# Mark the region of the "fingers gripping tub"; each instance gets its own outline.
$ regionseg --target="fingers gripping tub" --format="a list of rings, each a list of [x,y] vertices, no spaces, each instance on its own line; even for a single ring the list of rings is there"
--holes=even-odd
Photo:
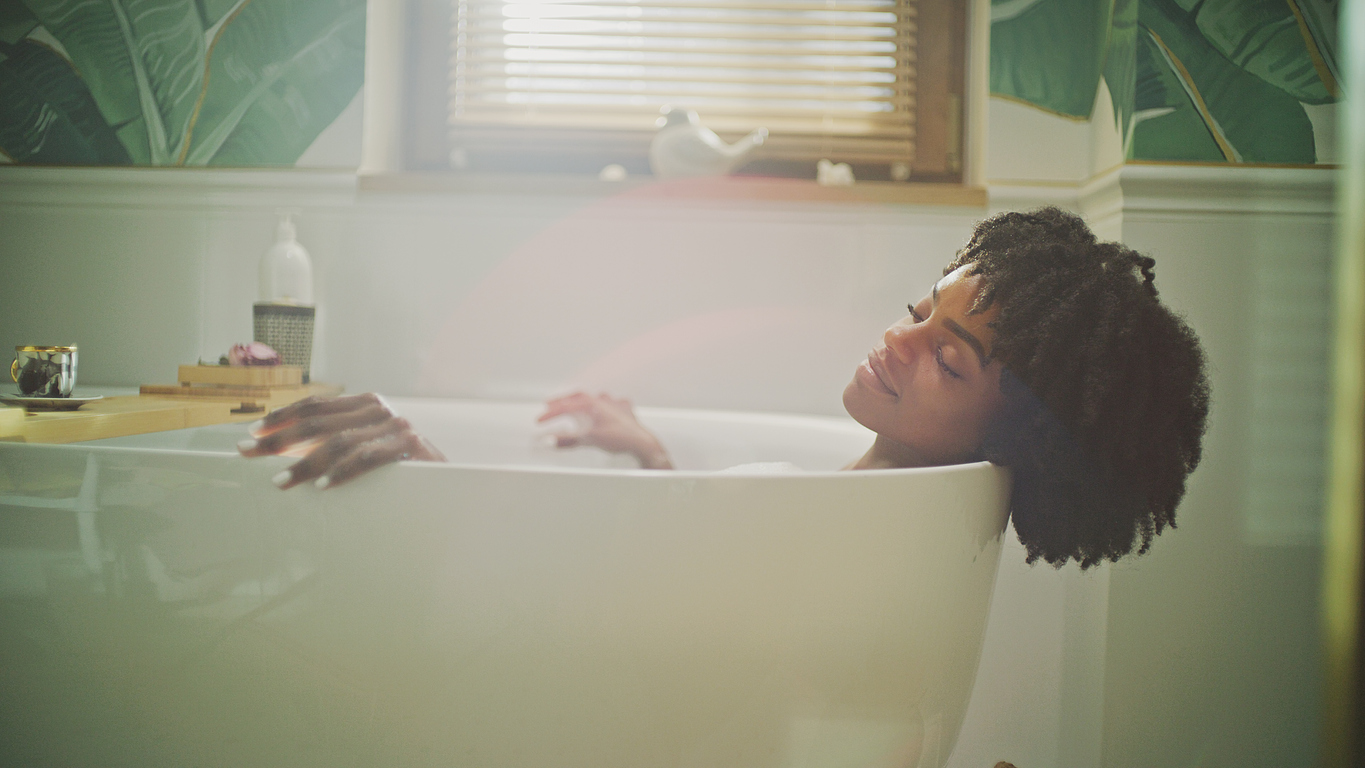
[[[536,405],[399,400],[396,405],[453,460],[449,465],[411,463],[385,468],[342,489],[277,491],[268,481],[288,460],[245,461],[232,454],[243,426],[215,427],[64,446],[0,445],[0,709],[23,721],[6,724],[8,753],[22,764],[114,765],[707,767],[942,766],[953,747],[975,676],[1006,517],[1009,477],[991,465],[848,473],[831,471],[866,447],[872,436],[844,419],[640,410],[684,465],[704,471],[760,459],[792,461],[816,472],[778,476],[628,470],[589,450],[555,454],[532,447]]]

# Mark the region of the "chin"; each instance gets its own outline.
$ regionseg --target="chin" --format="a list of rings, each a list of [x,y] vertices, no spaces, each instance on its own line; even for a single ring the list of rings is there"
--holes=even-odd
[[[845,388],[842,398],[843,405],[848,415],[861,425],[875,432],[879,431],[872,422],[870,410],[865,402],[859,383],[854,378]]]

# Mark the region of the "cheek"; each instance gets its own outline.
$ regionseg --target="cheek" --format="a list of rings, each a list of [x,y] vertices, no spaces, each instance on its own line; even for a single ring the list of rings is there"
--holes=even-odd
[[[919,408],[910,408],[901,414],[900,424],[905,440],[935,454],[942,460],[962,460],[974,453],[980,447],[988,425],[996,410],[993,400],[987,397],[975,397],[964,399],[953,399],[950,395],[932,399]]]
[[[846,412],[856,421],[868,428],[877,431],[878,413],[877,403],[872,400],[855,379],[848,384],[843,392],[842,401]]]
[[[908,419],[908,426],[924,439],[945,446],[957,447],[972,442],[981,430],[978,424],[978,414],[971,409],[959,407],[942,407],[938,404],[933,404],[913,414],[906,414],[917,418]]]
[[[844,391],[843,401],[846,411],[859,423],[883,436],[915,449],[930,463],[955,463],[970,458],[980,446],[989,422],[998,408],[997,399],[989,394],[989,390],[965,397],[946,388],[926,389],[922,384],[897,403],[890,403],[871,397],[859,387],[856,381],[849,384]]]

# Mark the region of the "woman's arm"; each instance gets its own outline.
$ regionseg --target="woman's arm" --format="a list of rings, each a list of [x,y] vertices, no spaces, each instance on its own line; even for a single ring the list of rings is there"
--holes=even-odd
[[[313,480],[320,489],[336,486],[382,465],[405,460],[446,461],[438,449],[419,434],[377,394],[370,393],[336,398],[311,397],[269,413],[237,447],[244,457],[303,453],[303,458],[273,478],[282,490]],[[590,426],[581,433],[556,435],[557,447],[585,445],[635,456],[644,469],[673,469],[670,458],[656,437],[637,421],[630,401],[602,394],[594,396],[579,392],[549,401],[540,423],[562,415],[578,414],[586,418]]]
[[[638,422],[630,400],[612,397],[604,393],[594,396],[579,391],[567,396],[551,400],[546,404],[546,412],[538,418],[541,423],[562,415],[581,415],[589,421],[589,427],[579,434],[556,434],[556,445],[561,448],[582,445],[594,446],[610,452],[632,454],[644,469],[673,469],[671,459],[655,435]]]
[[[284,490],[312,479],[320,489],[338,485],[382,465],[404,460],[445,461],[445,457],[428,441],[413,431],[409,423],[395,413],[380,395],[369,393],[339,398],[310,397],[270,413],[252,430],[252,438],[238,443],[239,452],[248,457],[285,454],[301,449],[305,450],[303,458],[274,478],[274,483]]]

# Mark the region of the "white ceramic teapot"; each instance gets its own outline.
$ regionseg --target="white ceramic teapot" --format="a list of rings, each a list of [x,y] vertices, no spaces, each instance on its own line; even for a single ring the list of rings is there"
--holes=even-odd
[[[660,128],[652,141],[650,149],[650,164],[655,175],[661,178],[711,176],[728,174],[747,160],[752,151],[763,144],[768,134],[767,128],[757,128],[733,144],[727,144],[711,130],[701,125],[698,114],[690,109],[665,106],[658,121]]]

